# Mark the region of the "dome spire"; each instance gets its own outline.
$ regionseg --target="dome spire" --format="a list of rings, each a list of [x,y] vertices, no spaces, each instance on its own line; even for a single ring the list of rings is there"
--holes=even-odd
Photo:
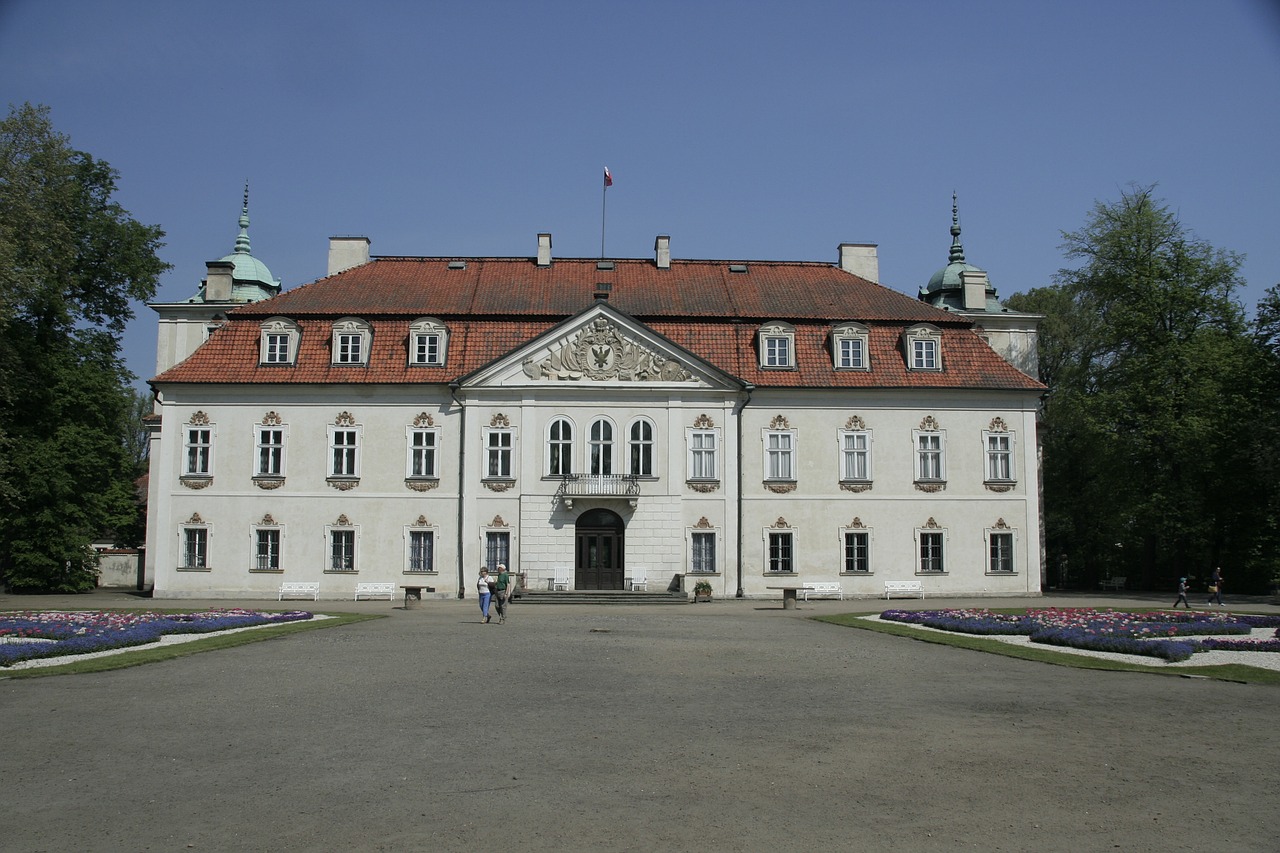
[[[953,189],[953,220],[950,232],[953,237],[953,241],[950,249],[949,258],[949,263],[965,262],[964,251],[960,240],[961,228],[959,224],[958,215],[957,195]]]
[[[235,243],[235,254],[251,255],[250,240],[248,234],[248,227],[250,223],[248,212],[249,184],[246,178],[242,211],[238,222],[240,231]]]

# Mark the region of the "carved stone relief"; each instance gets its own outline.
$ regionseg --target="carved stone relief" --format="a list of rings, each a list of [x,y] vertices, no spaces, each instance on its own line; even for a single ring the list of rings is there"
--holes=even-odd
[[[552,347],[550,355],[540,361],[526,359],[522,365],[523,373],[532,379],[576,380],[586,378],[595,381],[613,380],[628,381],[692,381],[695,377],[679,363],[624,337],[609,320],[599,317],[570,340]]]

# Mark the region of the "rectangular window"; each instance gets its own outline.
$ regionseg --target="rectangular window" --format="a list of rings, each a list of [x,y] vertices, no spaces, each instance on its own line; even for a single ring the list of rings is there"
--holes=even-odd
[[[866,573],[870,571],[869,562],[869,534],[864,531],[845,531],[844,538],[844,573]]]
[[[412,477],[425,478],[433,478],[437,477],[436,468],[436,444],[437,432],[433,429],[415,429],[410,430],[409,464],[408,475]]]
[[[358,476],[358,431],[354,429],[332,429],[331,434],[331,454],[332,464],[329,476],[338,477],[353,477]]]
[[[265,361],[270,364],[289,363],[289,334],[266,334],[266,354]]]
[[[843,369],[861,369],[865,367],[865,353],[864,340],[860,338],[846,338],[839,341],[839,353],[838,366]]]
[[[791,367],[790,356],[790,337],[766,337],[765,342],[765,367]]]
[[[203,569],[208,568],[207,556],[208,542],[208,528],[185,528],[183,532],[184,537],[183,564],[183,568],[194,569]]]
[[[941,573],[945,569],[943,548],[944,544],[944,535],[940,532],[922,532],[919,537],[920,549],[920,573]]]
[[[940,433],[921,433],[917,435],[918,480],[943,480],[942,437]]]
[[[848,481],[867,481],[871,480],[870,449],[870,435],[866,432],[854,432],[846,431],[841,433],[841,442],[842,462],[841,479]]]
[[[337,362],[344,364],[355,364],[362,363],[362,334],[338,334],[338,353]]]
[[[255,534],[256,542],[256,568],[260,571],[277,571],[281,569],[280,550],[281,539],[279,529],[258,529]]]
[[[499,563],[510,566],[510,541],[509,534],[505,532],[487,532],[485,544],[485,565],[491,573],[495,572]]]
[[[409,536],[409,562],[407,572],[434,572],[434,536],[433,531],[425,530],[411,530]]]
[[[512,479],[512,459],[513,437],[511,430],[499,429],[487,431],[486,440],[487,461],[486,478]]]
[[[257,431],[257,457],[258,461],[256,475],[274,477],[283,475],[284,430],[278,427],[260,427]]]
[[[356,566],[355,557],[355,530],[330,530],[330,570],[335,571],[354,571]]]
[[[690,472],[689,476],[691,480],[718,480],[717,451],[717,434],[713,431],[692,431],[690,435]]]
[[[768,570],[772,573],[788,573],[793,572],[793,541],[791,532],[770,532],[768,536],[769,549],[768,560]]]
[[[1011,436],[1007,434],[988,434],[987,439],[987,475],[989,481],[1008,481],[1013,479]]]
[[[440,352],[440,335],[420,333],[414,336],[414,364],[429,364],[433,365],[441,363]]]
[[[691,573],[716,573],[716,537],[714,532],[694,532],[691,536]]]
[[[937,341],[927,338],[912,339],[912,368],[917,369],[928,370],[937,369]]]
[[[794,435],[789,432],[767,432],[766,437],[766,478],[770,480],[794,480]]]
[[[993,532],[989,534],[990,573],[1012,573],[1014,569],[1014,558],[1013,553],[1014,537],[1012,532]]]
[[[186,463],[185,474],[199,476],[210,476],[211,470],[212,430],[206,427],[187,429],[186,454]]]

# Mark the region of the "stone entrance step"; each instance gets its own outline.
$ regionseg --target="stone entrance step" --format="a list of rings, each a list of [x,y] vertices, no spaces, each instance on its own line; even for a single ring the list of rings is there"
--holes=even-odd
[[[527,590],[514,600],[519,603],[546,604],[649,605],[686,604],[691,601],[685,594],[681,593],[616,590],[577,590],[567,591]]]

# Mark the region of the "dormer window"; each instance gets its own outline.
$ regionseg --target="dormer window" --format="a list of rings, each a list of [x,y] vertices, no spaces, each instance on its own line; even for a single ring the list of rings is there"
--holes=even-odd
[[[335,323],[333,327],[332,352],[331,360],[333,364],[344,365],[364,365],[368,360],[371,331],[367,323],[356,318],[345,318]]]
[[[908,369],[924,371],[938,371],[942,369],[941,356],[941,333],[936,327],[925,325],[918,325],[907,330],[904,336]]]
[[[410,327],[409,340],[409,365],[414,366],[442,366],[445,361],[447,338],[447,331],[443,323],[434,318],[423,318],[414,322]]]
[[[791,369],[795,367],[795,328],[788,323],[778,322],[761,327],[758,335],[760,367],[768,369]]]
[[[260,363],[266,365],[292,365],[296,358],[299,335],[298,327],[293,321],[280,317],[273,317],[262,324],[260,336]]]
[[[834,368],[838,370],[866,370],[870,369],[868,350],[869,331],[864,325],[853,323],[838,325],[832,332],[832,351]]]

